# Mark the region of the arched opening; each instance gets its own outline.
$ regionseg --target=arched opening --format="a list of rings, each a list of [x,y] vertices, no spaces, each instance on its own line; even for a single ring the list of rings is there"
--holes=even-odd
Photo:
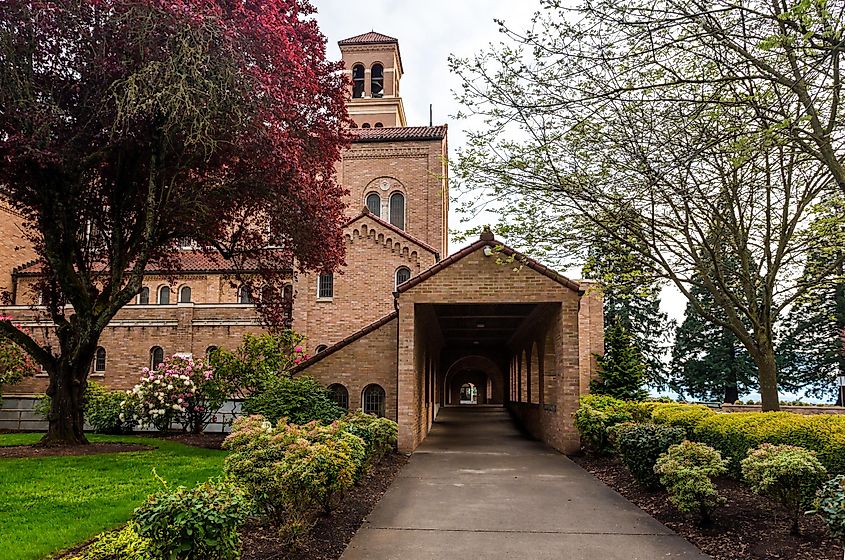
[[[395,287],[397,287],[410,279],[411,275],[411,270],[407,267],[402,266],[397,269],[395,275]]]
[[[179,292],[179,303],[191,303],[192,291],[189,286],[183,286]]]
[[[349,408],[349,396],[347,388],[344,385],[337,383],[330,385],[327,389],[329,396],[339,407],[348,410]]]
[[[138,298],[138,304],[143,305],[148,305],[150,302],[150,291],[149,287],[142,287],[139,293]]]
[[[364,95],[364,91],[365,79],[364,81],[365,69],[363,64],[357,64],[353,66],[352,73],[353,87],[352,98],[362,98]]]
[[[374,384],[366,386],[362,393],[362,406],[363,412],[381,417],[385,416],[385,403],[386,397],[384,389],[380,385]]]
[[[157,368],[164,360],[164,353],[163,348],[157,346],[153,346],[150,351],[150,369],[153,370]]]
[[[400,192],[395,192],[390,197],[390,201],[389,205],[390,209],[390,213],[389,220],[391,224],[401,229],[405,230],[405,196]]]
[[[459,393],[459,404],[466,404],[473,405],[478,404],[478,388],[472,383],[467,382],[461,385]]]
[[[370,192],[366,197],[366,206],[370,213],[377,217],[381,217],[381,199],[379,194],[375,192]]]
[[[170,303],[170,290],[169,286],[161,286],[158,290],[158,305],[166,305]]]
[[[363,123],[361,127],[363,129],[370,129],[371,127],[372,126],[368,123]]]
[[[373,98],[382,98],[383,96],[384,85],[383,66],[377,63],[371,67],[371,94]]]
[[[106,350],[102,347],[98,347],[96,351],[93,367],[93,371],[100,374],[104,373],[106,369]]]
[[[327,349],[327,345],[321,344],[322,345],[318,345],[315,349],[315,353],[319,354]]]

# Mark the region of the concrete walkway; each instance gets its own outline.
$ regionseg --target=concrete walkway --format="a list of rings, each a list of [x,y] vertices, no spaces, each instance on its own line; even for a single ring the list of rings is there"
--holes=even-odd
[[[707,558],[691,544],[652,518],[562,455],[520,435],[503,408],[442,408],[434,428],[350,543],[342,558],[346,560],[493,559],[637,560],[677,558],[702,560]]]

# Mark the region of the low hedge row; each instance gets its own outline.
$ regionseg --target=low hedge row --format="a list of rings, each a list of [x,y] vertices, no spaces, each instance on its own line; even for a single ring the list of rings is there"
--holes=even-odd
[[[626,402],[604,396],[589,395],[581,398],[581,408],[576,414],[576,424],[589,450],[600,453],[608,450],[607,430],[617,423],[635,421],[670,425],[683,428],[689,439],[707,444],[719,451],[730,463],[730,469],[735,476],[740,474],[740,461],[746,457],[749,451],[764,443],[799,446],[815,452],[830,474],[845,474],[845,415],[803,415],[785,412],[718,413],[704,406],[661,402]]]

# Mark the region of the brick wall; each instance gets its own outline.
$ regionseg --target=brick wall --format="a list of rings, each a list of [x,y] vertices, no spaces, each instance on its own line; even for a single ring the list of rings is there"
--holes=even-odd
[[[12,292],[12,270],[16,267],[35,258],[35,253],[31,245],[24,235],[22,228],[23,218],[0,200],[0,302],[4,292]]]

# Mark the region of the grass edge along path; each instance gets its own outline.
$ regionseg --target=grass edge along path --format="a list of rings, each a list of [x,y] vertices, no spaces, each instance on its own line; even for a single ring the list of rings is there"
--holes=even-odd
[[[101,531],[116,527],[129,519],[133,511],[150,494],[163,488],[154,475],[153,470],[172,487],[182,484],[188,486],[221,474],[225,452],[188,446],[150,437],[88,435],[90,441],[135,443],[156,446],[156,450],[79,456],[0,459],[0,560],[38,560],[91,538]],[[41,434],[0,434],[0,446],[34,443],[40,440]]]

